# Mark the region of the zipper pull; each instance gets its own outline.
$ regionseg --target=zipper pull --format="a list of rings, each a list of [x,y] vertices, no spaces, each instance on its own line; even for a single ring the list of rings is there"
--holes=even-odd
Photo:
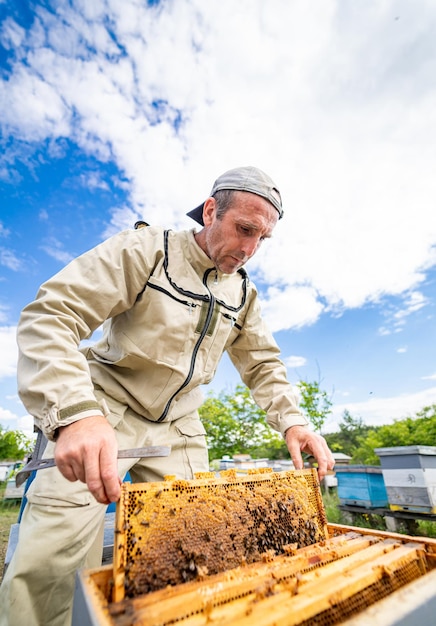
[[[236,323],[236,319],[230,315],[225,313],[224,315],[223,313],[223,317],[230,320],[231,327],[234,327]]]
[[[215,270],[215,277],[213,283],[215,285],[219,284],[218,283],[218,277],[217,270]]]

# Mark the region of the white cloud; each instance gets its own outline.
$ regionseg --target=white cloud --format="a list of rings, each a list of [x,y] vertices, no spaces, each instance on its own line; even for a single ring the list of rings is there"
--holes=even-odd
[[[316,5],[300,0],[291,3],[284,0],[240,0],[182,1],[150,7],[145,3],[95,0],[91,3],[60,3],[61,11],[52,14],[39,6],[33,28],[26,34],[9,18],[4,27],[2,40],[17,49],[17,61],[0,96],[1,125],[27,146],[29,142],[68,138],[99,160],[114,160],[129,182],[132,207],[113,211],[113,226],[129,224],[135,216],[167,226],[187,225],[183,213],[206,197],[217,174],[234,165],[253,163],[267,170],[276,180],[284,197],[285,215],[267,251],[252,260],[253,269],[270,287],[262,302],[273,331],[313,324],[324,311],[337,312],[381,300],[387,295],[410,295],[403,309],[393,313],[379,333],[400,332],[411,314],[427,303],[418,297],[428,269],[436,264],[436,230],[434,156],[436,137],[436,92],[433,79],[436,69],[434,29],[436,10],[431,2],[421,1],[419,11],[411,0],[402,2],[400,20],[397,2],[351,4],[328,0]],[[49,253],[63,261],[69,256],[54,246]]]
[[[94,190],[96,189],[109,190],[109,187],[106,181],[104,180],[99,172],[90,172],[86,174],[81,174],[80,179],[82,186],[88,188],[86,189]]]
[[[378,329],[381,336],[402,332],[407,322],[408,317],[412,315],[429,304],[428,300],[420,291],[410,291],[406,290],[399,298],[400,304],[395,307],[391,305],[384,308],[383,313],[386,323]]]
[[[0,222],[0,237],[8,237],[10,234],[10,230],[8,229]]]
[[[0,407],[0,423],[3,428],[9,430],[17,430],[23,432],[27,437],[34,438],[33,428],[34,426],[34,422],[33,418],[29,414],[20,416],[7,409]]]
[[[7,321],[9,313],[9,309],[5,306],[0,304],[0,323],[3,323]]]
[[[397,353],[402,354],[407,352],[408,350],[407,346],[403,347],[400,347],[397,349]]]
[[[15,21],[10,18],[6,18],[2,24],[0,35],[0,41],[4,48],[8,49],[12,49],[18,47],[23,42],[25,35],[24,29],[19,26]]]
[[[296,368],[304,366],[307,362],[307,359],[304,357],[294,355],[296,356],[291,356],[283,358],[283,361],[286,366],[290,369]]]
[[[1,265],[13,271],[20,271],[23,267],[22,261],[17,257],[14,251],[0,246],[0,265]]]
[[[436,382],[436,373],[426,376],[424,376],[423,375],[422,380],[435,380]]]
[[[111,236],[120,231],[126,229],[132,229],[136,221],[143,219],[139,213],[128,207],[121,207],[117,208],[112,208],[111,213],[112,217],[103,234],[104,238]]]
[[[323,306],[317,298],[317,295],[314,289],[309,287],[296,287],[286,286],[281,288],[275,287],[268,288],[266,294],[266,298],[261,298],[261,303],[263,314],[270,328],[273,332],[289,328],[296,328],[315,322],[323,311]]]
[[[323,313],[335,314],[370,303],[384,303],[386,312],[379,335],[401,333],[409,319],[430,304],[422,293],[428,269],[436,265],[436,187],[434,148],[436,141],[436,40],[434,36],[436,9],[431,0],[414,0],[355,3],[326,0],[315,5],[305,0],[208,0],[180,0],[151,7],[135,0],[97,0],[86,2],[60,0],[53,14],[37,4],[32,28],[26,32],[10,17],[3,22],[0,41],[10,53],[11,72],[6,68],[0,86],[0,125],[7,140],[0,155],[0,179],[19,182],[19,168],[12,167],[15,160],[29,163],[29,155],[43,145],[51,158],[61,158],[71,143],[97,160],[114,162],[120,173],[118,184],[129,191],[130,206],[114,207],[104,237],[141,219],[171,227],[194,225],[183,214],[206,197],[216,176],[229,167],[252,163],[269,171],[282,191],[286,211],[272,238],[250,263],[250,272],[265,289],[261,293],[264,313],[273,331],[313,325]],[[338,406],[371,420],[384,420],[418,410],[433,400],[434,388],[417,394]],[[0,328],[2,351],[0,377],[15,374],[15,329]],[[45,252],[65,264],[72,258],[55,239],[45,242]],[[0,263],[16,272],[24,266],[13,250],[2,248]],[[105,188],[105,181],[94,175],[84,181],[89,188]],[[290,356],[287,367],[301,367],[303,357]],[[40,220],[50,220],[48,211],[41,210]],[[0,237],[8,234],[0,225]]]
[[[41,245],[40,248],[42,250],[51,257],[55,259],[63,264],[67,264],[74,258],[74,254],[69,253],[63,249],[63,244],[55,238],[51,237],[46,245]]]
[[[332,415],[329,419],[326,425],[326,432],[331,432],[336,430],[338,424],[341,420],[344,410],[348,410],[354,417],[362,417],[365,424],[379,426],[386,424],[391,423],[396,419],[400,419],[415,415],[419,411],[425,407],[436,403],[436,387],[432,387],[418,392],[383,398],[377,398],[373,397],[365,402],[361,402],[334,404]]]
[[[422,293],[415,291],[410,292],[412,293],[408,293],[404,303],[405,306],[404,309],[397,311],[393,316],[397,327],[403,325],[404,325],[405,321],[408,316],[424,307],[427,303],[427,299],[423,295]]]
[[[65,108],[61,97],[56,89],[23,66],[16,68],[13,78],[9,83],[7,92],[0,90],[0,108],[2,112],[2,125],[17,133],[26,141],[42,141],[48,137],[68,135],[68,112]]]
[[[0,379],[12,376],[15,376],[18,351],[16,341],[16,327],[12,326],[4,326],[0,328],[0,351],[1,355],[0,364]]]

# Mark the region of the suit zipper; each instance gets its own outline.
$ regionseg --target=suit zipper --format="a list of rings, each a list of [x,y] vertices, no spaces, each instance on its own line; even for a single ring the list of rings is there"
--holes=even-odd
[[[206,319],[200,335],[194,347],[192,355],[188,374],[185,380],[173,395],[169,399],[162,414],[157,421],[162,422],[168,414],[171,405],[175,397],[188,385],[192,378],[194,372],[196,359],[199,349],[206,335],[212,319],[215,303],[215,299],[207,284],[207,279],[209,272],[206,272],[204,277],[203,282],[210,295],[209,304]]]
[[[165,289],[150,282],[149,283],[148,281],[147,286],[148,287],[165,294],[165,295],[178,302],[189,307],[190,309],[190,313],[192,313],[192,309],[198,306],[200,306],[195,303],[187,300],[183,300],[179,298],[176,297],[166,290]]]

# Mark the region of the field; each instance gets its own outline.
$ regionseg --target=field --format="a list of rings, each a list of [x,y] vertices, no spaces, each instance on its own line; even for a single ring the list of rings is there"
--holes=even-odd
[[[20,508],[20,503],[12,502],[14,503],[7,503],[3,502],[4,493],[6,484],[4,482],[0,482],[0,580],[2,579],[3,573],[4,562],[6,554],[10,528],[11,525],[17,522]]]
[[[357,526],[363,528],[371,528],[379,530],[386,531],[386,526],[384,518],[378,515],[372,515],[364,513],[354,516],[352,522],[339,508],[339,499],[335,490],[323,494],[323,500],[328,522],[333,523]],[[416,527],[414,532],[405,527],[400,532],[417,536],[436,538],[436,522],[423,520],[416,520]]]

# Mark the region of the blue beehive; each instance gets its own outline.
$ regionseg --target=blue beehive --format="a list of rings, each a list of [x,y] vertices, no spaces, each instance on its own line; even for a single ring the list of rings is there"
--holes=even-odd
[[[377,466],[357,465],[348,465],[350,466],[335,469],[338,482],[338,494],[341,504],[352,505],[368,508],[373,508],[384,507],[388,505],[388,498],[381,467]]]

